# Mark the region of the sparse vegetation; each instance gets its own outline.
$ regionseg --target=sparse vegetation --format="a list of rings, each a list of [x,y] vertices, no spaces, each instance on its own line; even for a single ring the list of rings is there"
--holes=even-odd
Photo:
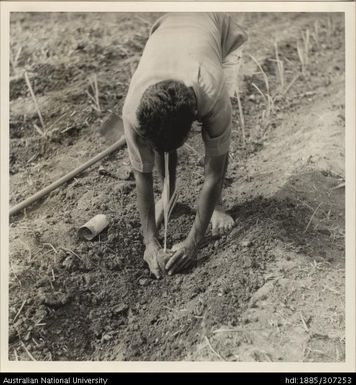
[[[25,70],[24,74],[25,80],[31,96],[37,113],[41,124],[41,128],[34,124],[34,126],[38,133],[44,138],[45,138],[47,133],[45,125],[43,119],[37,100],[34,92],[29,79],[27,72]]]
[[[9,361],[206,361],[345,362],[344,255],[345,251],[344,182],[342,171],[334,169],[343,162],[343,121],[338,116],[344,114],[343,85],[344,31],[342,17],[334,13],[328,16],[313,13],[280,15],[261,12],[232,15],[250,34],[238,92],[233,99],[233,137],[223,200],[236,223],[232,233],[218,239],[207,233],[193,268],[184,273],[154,281],[142,258],[144,249],[136,204],[135,182],[132,176],[121,179],[118,168],[130,165],[126,151],[118,151],[51,193],[26,211],[10,218],[9,293]],[[12,76],[10,82],[10,207],[103,150],[107,145],[95,134],[110,110],[120,115],[129,82],[139,60],[149,27],[159,14],[89,13],[80,14],[13,14],[11,22]],[[157,235],[165,248],[183,241],[195,217],[195,205],[204,181],[203,170],[197,164],[205,152],[197,124],[180,154],[177,183],[179,203],[171,214],[178,195],[164,189],[166,226]],[[110,227],[90,242],[78,240],[77,228],[99,212],[110,217]],[[162,192],[159,180],[154,173],[156,197]],[[335,71],[328,84],[324,75],[326,71]],[[41,152],[42,137],[46,138],[47,148]],[[296,52],[296,35],[300,48]]]
[[[90,90],[86,90],[86,92],[89,98],[92,103],[93,107],[97,112],[101,112],[101,110],[99,98],[99,89],[98,85],[97,76],[95,73],[94,76],[89,80],[89,84]]]

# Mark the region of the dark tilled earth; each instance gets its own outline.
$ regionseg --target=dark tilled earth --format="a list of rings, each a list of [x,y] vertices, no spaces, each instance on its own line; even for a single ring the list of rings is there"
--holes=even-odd
[[[231,158],[225,185],[225,203],[237,223],[231,234],[219,239],[207,235],[195,266],[185,273],[157,281],[151,277],[144,261],[139,219],[135,204],[134,179],[120,180],[119,167],[129,164],[126,150],[119,151],[84,172],[23,212],[10,219],[9,291],[9,360],[135,360],[317,361],[345,361],[344,304],[345,217],[344,209],[344,26],[342,16],[335,14],[288,14],[258,13],[232,15],[249,33],[240,80],[244,125],[242,129],[237,100],[233,98],[234,114]],[[108,145],[96,132],[111,110],[120,113],[129,82],[145,43],[150,24],[159,14],[18,14],[11,18],[10,145],[10,206],[16,204],[98,153]],[[203,182],[203,169],[199,164],[203,151],[198,127],[194,127],[189,142],[194,151],[185,147],[180,150],[179,177],[179,202],[169,222],[169,245],[184,239],[193,221],[195,203]],[[92,241],[81,241],[76,232],[82,224],[100,212],[110,217],[110,227]],[[42,136],[35,126],[42,127],[23,77],[24,69],[28,74],[46,126],[46,133]],[[92,90],[88,81],[95,75],[98,81],[100,112],[88,95]],[[297,40],[304,51],[308,33],[310,40],[304,73],[297,49]],[[284,85],[276,65],[275,40],[284,66]],[[275,99],[269,116],[264,98],[257,88]],[[260,70],[250,54],[260,63],[268,78],[269,91]],[[100,165],[106,172],[99,172]]]

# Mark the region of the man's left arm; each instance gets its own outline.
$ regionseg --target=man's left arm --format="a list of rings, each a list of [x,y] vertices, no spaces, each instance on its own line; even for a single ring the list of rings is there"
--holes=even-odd
[[[195,260],[196,255],[200,241],[202,240],[204,236],[215,207],[220,196],[224,175],[225,165],[227,154],[217,156],[211,156],[207,155],[205,158],[205,180],[199,197],[197,211],[193,225],[186,239],[181,244],[177,245],[177,249],[175,253],[166,265],[166,269],[169,275],[185,269]]]
[[[204,236],[216,205],[220,197],[225,172],[226,162],[230,144],[232,108],[229,96],[225,87],[224,87],[213,108],[207,119],[203,121],[203,128],[202,133],[205,149],[205,180],[199,197],[196,215],[193,225],[187,237],[181,244],[176,245],[171,249],[178,248],[166,265],[166,270],[171,274],[185,269],[194,261],[197,251],[200,242]]]

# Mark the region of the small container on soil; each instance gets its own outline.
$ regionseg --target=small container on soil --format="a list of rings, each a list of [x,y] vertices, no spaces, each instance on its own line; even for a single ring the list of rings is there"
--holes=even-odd
[[[78,231],[78,236],[83,239],[87,240],[91,240],[100,233],[108,226],[109,222],[108,217],[102,214],[98,214],[82,226]]]

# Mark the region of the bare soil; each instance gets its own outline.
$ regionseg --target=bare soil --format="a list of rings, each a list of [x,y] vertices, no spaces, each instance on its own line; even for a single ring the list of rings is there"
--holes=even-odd
[[[241,76],[241,102],[244,113],[244,141],[237,100],[233,100],[234,109],[232,154],[225,186],[225,203],[237,225],[229,235],[215,240],[208,233],[196,265],[185,273],[155,281],[143,260],[143,248],[139,217],[135,204],[135,184],[133,179],[120,179],[119,167],[129,164],[126,150],[119,151],[84,172],[23,212],[10,219],[9,360],[187,360],[336,362],[345,360],[345,220],[344,189],[345,69],[344,20],[341,14],[298,13],[256,13],[232,15],[249,33]],[[159,14],[64,14],[15,13],[11,17],[10,143],[10,206],[14,205],[78,166],[108,146],[96,132],[111,110],[120,113],[130,79],[143,49],[151,23]],[[178,176],[179,202],[169,223],[169,245],[183,239],[193,222],[195,203],[203,182],[203,170],[199,163],[203,150],[198,127],[194,127],[188,143],[197,151],[181,148]],[[109,228],[93,241],[81,241],[76,233],[79,227],[99,212],[107,214],[111,221]],[[35,129],[41,125],[23,75],[25,69],[28,74],[46,126],[45,136]],[[297,49],[297,40],[302,47],[308,29],[310,34],[308,61],[303,72]],[[101,110],[97,111],[88,93],[93,94],[88,81],[97,75]],[[284,85],[282,89],[275,56],[275,40],[284,66]],[[266,116],[266,102],[254,85],[275,98],[270,116]],[[249,54],[257,59],[268,77],[269,91],[259,68]],[[154,187],[159,195],[158,180]]]

